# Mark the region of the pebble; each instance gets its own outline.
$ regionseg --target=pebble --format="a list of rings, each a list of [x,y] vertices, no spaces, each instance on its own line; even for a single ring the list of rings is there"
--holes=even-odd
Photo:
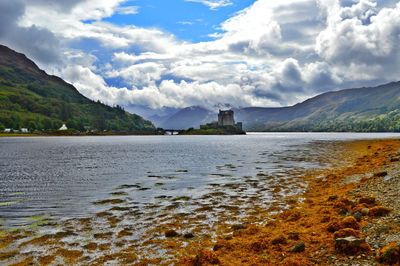
[[[353,214],[353,216],[358,222],[361,221],[363,214],[361,212],[357,212]]]
[[[167,230],[165,233],[165,237],[169,238],[179,236],[179,233],[174,230],[170,229],[172,230]]]
[[[231,228],[236,231],[245,229],[248,227],[244,224],[233,224]]]
[[[305,244],[304,242],[300,242],[298,243],[294,246],[291,248],[291,252],[297,253],[304,252],[305,250]]]
[[[187,239],[190,239],[195,237],[193,233],[189,232],[190,233],[185,233],[183,237]]]

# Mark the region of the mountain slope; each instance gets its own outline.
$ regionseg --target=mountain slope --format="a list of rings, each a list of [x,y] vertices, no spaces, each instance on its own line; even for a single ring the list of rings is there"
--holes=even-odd
[[[278,108],[246,108],[237,110],[237,121],[244,121],[244,125],[247,130],[264,131],[358,131],[362,132],[371,131],[400,131],[400,82],[394,82],[385,85],[369,88],[348,89],[346,90],[325,93],[290,107]]]
[[[213,121],[217,119],[217,115],[211,111],[205,108],[197,106],[193,106],[191,107],[183,108],[171,116],[167,117],[160,123],[161,127],[168,129],[179,129],[198,128],[202,124],[208,123]]]
[[[101,103],[92,101],[80,94],[76,88],[57,77],[48,75],[44,71],[39,69],[36,64],[25,56],[12,50],[5,46],[0,45],[0,128],[11,128],[18,129],[22,127],[28,128],[31,130],[52,130],[57,129],[65,122],[69,128],[80,130],[92,129],[101,130],[130,131],[142,131],[153,130],[154,127],[151,122],[145,120],[139,116],[125,112],[122,108],[118,106],[114,108]]]

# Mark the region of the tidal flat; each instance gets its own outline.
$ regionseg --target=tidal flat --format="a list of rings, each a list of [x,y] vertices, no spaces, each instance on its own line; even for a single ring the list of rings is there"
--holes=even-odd
[[[396,232],[400,232],[393,220],[398,214],[397,205],[383,193],[398,183],[398,169],[396,165],[400,143],[396,140],[329,140],[319,138],[282,144],[281,149],[269,150],[259,144],[260,138],[256,137],[253,144],[259,147],[241,155],[239,150],[222,151],[211,167],[202,161],[207,174],[201,181],[201,187],[185,175],[193,175],[194,168],[199,162],[191,164],[182,163],[165,171],[148,168],[143,169],[143,179],[125,179],[114,182],[102,193],[93,197],[85,208],[87,212],[45,212],[41,209],[34,215],[26,215],[16,218],[10,215],[11,210],[25,207],[19,202],[35,202],[26,196],[30,191],[8,192],[4,202],[15,202],[3,205],[0,236],[0,263],[6,265],[102,265],[109,264],[132,265],[279,265],[343,265],[357,263],[369,265],[390,259],[387,249],[393,246],[396,252]],[[336,238],[345,238],[351,236],[365,241],[351,255],[341,251],[336,242]],[[382,233],[381,223],[387,223],[387,238],[377,240],[377,232]],[[171,189],[177,183],[185,188]],[[162,157],[171,165],[170,157]],[[199,142],[190,144],[198,147]]]

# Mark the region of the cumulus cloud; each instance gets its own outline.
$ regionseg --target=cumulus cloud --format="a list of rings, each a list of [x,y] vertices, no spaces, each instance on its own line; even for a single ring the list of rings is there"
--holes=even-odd
[[[360,2],[350,7],[342,7],[337,3],[324,7],[329,8],[328,15],[328,26],[318,35],[316,43],[316,50],[319,56],[336,68],[336,71],[348,79],[373,80],[378,77],[382,77],[386,79],[396,79],[397,74],[394,68],[400,64],[400,2],[394,8],[385,8],[378,11],[375,9],[376,3],[366,0],[361,0]]]
[[[156,63],[152,62],[147,62],[145,63],[132,65],[128,67],[121,70],[114,70],[110,71],[105,75],[112,78],[117,77],[121,77],[130,84],[135,87],[142,87],[150,85],[154,85],[156,81],[160,80],[162,75],[166,70],[163,64]]]
[[[325,91],[355,85],[372,85],[398,79],[396,71],[400,63],[400,2],[392,0],[295,0],[275,1],[259,0],[220,24],[218,30],[212,34],[213,40],[195,43],[182,41],[159,28],[145,28],[133,25],[116,25],[103,20],[115,14],[135,14],[138,10],[136,6],[123,7],[124,0],[87,0],[61,1],[39,0],[18,0],[12,2],[0,1],[0,40],[36,59],[50,64],[62,55],[62,63],[55,64],[56,73],[73,84],[87,97],[111,104],[140,105],[154,108],[171,107],[178,108],[196,105],[211,107],[221,104],[230,104],[234,106],[279,106],[292,104]],[[96,49],[100,49],[102,57],[109,54],[109,60],[96,57],[93,51],[74,48],[70,45],[89,40],[96,44]],[[186,0],[205,4],[213,10],[228,5],[232,1],[222,0]]]

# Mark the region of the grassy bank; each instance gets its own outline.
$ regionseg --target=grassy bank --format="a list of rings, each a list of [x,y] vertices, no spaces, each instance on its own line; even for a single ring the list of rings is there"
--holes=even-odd
[[[0,137],[27,137],[38,136],[37,134],[29,133],[0,133]]]
[[[90,133],[71,131],[51,131],[49,132],[27,133],[0,133],[0,138],[3,137],[31,137],[62,136],[131,136],[152,135],[158,135],[158,133],[154,131],[149,131],[127,132],[96,132]]]

